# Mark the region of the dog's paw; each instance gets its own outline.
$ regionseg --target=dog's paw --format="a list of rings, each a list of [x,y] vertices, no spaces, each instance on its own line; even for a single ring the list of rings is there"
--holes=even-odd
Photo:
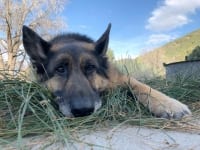
[[[171,119],[180,119],[186,116],[192,115],[191,114],[191,112],[188,107],[184,104],[172,98],[169,98],[169,97],[163,101],[159,103],[158,103],[152,107],[150,108],[152,109],[150,109],[153,114],[157,117]]]

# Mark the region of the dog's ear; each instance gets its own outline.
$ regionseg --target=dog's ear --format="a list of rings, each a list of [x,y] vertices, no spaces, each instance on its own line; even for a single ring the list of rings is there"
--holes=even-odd
[[[41,38],[38,34],[33,31],[33,30],[26,26],[23,26],[22,33],[23,31],[23,43],[25,50],[30,57],[30,58],[33,64],[34,63],[43,63],[45,60],[47,56],[47,51],[48,53],[49,46],[48,42],[47,42]]]
[[[108,47],[109,39],[109,35],[111,27],[111,23],[110,22],[106,30],[100,38],[96,41],[95,46],[95,51],[98,55],[102,55],[102,56],[106,54]]]

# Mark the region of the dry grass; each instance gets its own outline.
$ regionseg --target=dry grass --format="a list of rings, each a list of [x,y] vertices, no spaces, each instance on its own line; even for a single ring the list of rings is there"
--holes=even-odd
[[[103,107],[90,116],[77,118],[65,118],[58,112],[54,106],[52,94],[50,94],[48,90],[33,82],[28,82],[21,79],[8,79],[0,81],[0,144],[8,144],[13,140],[17,140],[19,149],[23,146],[21,142],[23,137],[31,135],[51,134],[56,135],[57,139],[66,142],[70,140],[76,140],[73,135],[83,129],[95,129],[105,127],[115,127],[122,124],[126,124],[156,128],[160,128],[174,130],[182,130],[190,132],[200,131],[200,126],[198,122],[200,114],[200,81],[199,79],[188,81],[179,81],[172,83],[162,79],[156,79],[145,81],[150,85],[159,90],[189,105],[193,113],[193,117],[183,119],[178,121],[156,118],[145,108],[136,101],[128,89],[124,89],[118,88],[112,91],[107,92],[101,95],[104,101]]]

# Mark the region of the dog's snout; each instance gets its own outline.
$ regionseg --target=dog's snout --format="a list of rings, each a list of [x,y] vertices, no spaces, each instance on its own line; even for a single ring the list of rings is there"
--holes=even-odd
[[[93,101],[87,98],[81,98],[83,99],[78,98],[78,99],[71,100],[70,104],[71,112],[72,113],[74,117],[80,117],[89,115],[93,113],[94,111],[94,103],[92,102]]]

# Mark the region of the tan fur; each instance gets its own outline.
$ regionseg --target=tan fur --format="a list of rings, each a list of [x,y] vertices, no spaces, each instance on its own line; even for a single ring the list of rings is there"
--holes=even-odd
[[[54,91],[61,90],[63,88],[60,83],[61,83],[65,82],[63,81],[62,80],[60,77],[56,76],[52,78],[43,83],[50,91]]]

